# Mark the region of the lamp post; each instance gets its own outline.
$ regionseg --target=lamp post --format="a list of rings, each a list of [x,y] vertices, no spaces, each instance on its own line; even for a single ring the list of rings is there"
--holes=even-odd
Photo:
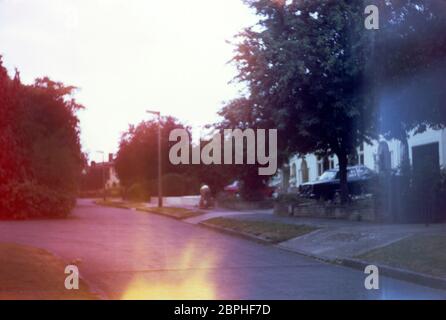
[[[102,154],[102,171],[101,169],[102,177],[103,195],[103,200],[106,201],[106,193],[105,176],[105,152],[103,151],[98,151],[96,152]]]
[[[161,208],[163,207],[162,186],[162,162],[161,141],[161,113],[158,111],[151,111],[147,110],[146,112],[149,114],[156,115],[158,119],[158,207]]]

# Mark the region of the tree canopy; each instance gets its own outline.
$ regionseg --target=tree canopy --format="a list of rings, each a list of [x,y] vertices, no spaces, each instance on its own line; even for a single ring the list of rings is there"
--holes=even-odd
[[[246,84],[248,88],[248,93],[231,105],[248,105],[251,116],[259,127],[278,128],[279,146],[285,158],[293,153],[308,153],[335,154],[339,157],[341,172],[341,180],[346,180],[347,157],[359,144],[375,137],[373,101],[368,91],[370,84],[367,76],[370,66],[367,58],[371,48],[370,36],[364,28],[364,8],[362,3],[346,1],[281,1],[251,0],[245,2],[255,9],[260,18],[259,24],[241,32],[234,60],[239,68],[238,80]]]
[[[12,80],[8,75],[0,60],[0,142],[2,149],[0,156],[0,217],[62,216],[67,214],[73,206],[78,190],[81,170],[84,163],[84,156],[81,151],[79,136],[79,121],[75,113],[83,107],[72,97],[76,88],[45,78],[37,79],[33,85],[22,85],[18,72]]]
[[[239,116],[246,118],[251,126],[277,128],[279,136],[279,148],[284,162],[293,153],[303,154],[312,153],[323,155],[336,154],[339,160],[342,200],[346,202],[346,174],[349,154],[353,153],[360,144],[377,139],[381,133],[395,137],[396,133],[385,126],[379,91],[387,84],[422,69],[442,57],[444,47],[443,34],[439,32],[444,22],[444,4],[414,0],[398,1],[374,1],[380,10],[381,30],[367,30],[364,26],[366,4],[360,1],[327,1],[295,0],[290,1],[246,0],[246,4],[255,10],[260,21],[239,34],[234,60],[239,72],[236,80],[246,85],[245,93],[222,110],[227,124]],[[397,120],[397,131],[402,127],[405,133],[416,127],[420,128],[439,114],[440,107],[414,105],[411,112],[402,114]],[[441,41],[435,41],[435,37],[441,35]],[[435,12],[435,8],[443,10],[440,14]],[[425,38],[422,33],[430,33]]]
[[[132,197],[133,189],[138,189],[137,193],[142,194],[140,198],[145,200],[150,196],[157,195],[158,163],[158,121],[152,120],[150,121],[143,121],[136,125],[130,125],[127,131],[122,134],[119,149],[116,160],[116,170],[126,195]],[[164,183],[163,184],[163,194],[166,196],[173,196],[191,194],[196,194],[199,189],[199,183],[196,175],[190,173],[192,169],[190,166],[177,165],[172,164],[169,159],[169,153],[170,149],[176,142],[169,142],[169,135],[175,129],[185,129],[190,134],[190,128],[184,125],[176,119],[172,117],[161,117],[161,137],[162,171]]]

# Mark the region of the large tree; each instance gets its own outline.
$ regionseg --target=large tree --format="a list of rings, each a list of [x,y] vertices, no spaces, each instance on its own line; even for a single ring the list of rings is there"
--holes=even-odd
[[[158,177],[158,121],[152,120],[150,121],[143,121],[137,125],[130,125],[128,130],[122,135],[116,161],[116,167],[117,173],[124,188],[129,188],[133,185],[145,185],[147,193],[156,192],[156,186],[155,182]],[[190,133],[190,129],[182,124],[176,119],[172,117],[162,117],[161,121],[162,159],[162,171],[164,176],[171,174],[185,174],[187,167],[175,165],[169,161],[169,151],[174,143],[169,141],[169,136],[172,130],[177,129],[185,129]],[[175,186],[164,186],[166,192]],[[176,181],[175,184],[187,183],[180,181]]]
[[[374,127],[375,111],[373,98],[368,90],[372,85],[368,76],[370,71],[369,54],[372,45],[371,32],[364,29],[364,6],[361,2],[341,1],[312,1],[308,0],[290,1],[246,0],[247,4],[256,10],[260,20],[258,24],[245,30],[240,34],[235,59],[239,71],[238,80],[247,85],[248,92],[243,98],[258,126],[263,127],[277,128],[279,135],[279,147],[284,155],[283,159],[295,152],[303,154],[310,152],[321,154],[336,154],[339,160],[342,202],[348,198],[347,181],[348,156],[362,143],[376,137],[376,131]]]
[[[50,216],[65,216],[73,206],[78,190],[81,170],[84,160],[79,141],[79,123],[76,112],[83,107],[74,100],[73,95],[75,88],[52,81],[47,78],[37,79],[33,85],[22,85],[18,72],[11,80],[2,64],[0,58],[0,142],[2,149],[0,156],[0,217],[15,218]]]
[[[302,154],[310,152],[322,155],[335,154],[339,160],[341,184],[341,198],[344,203],[347,199],[347,171],[348,157],[362,142],[369,142],[382,134],[390,138],[398,138],[404,142],[410,132],[421,132],[429,127],[438,128],[444,125],[446,117],[442,104],[444,89],[443,83],[427,77],[413,81],[412,88],[418,86],[418,92],[424,88],[424,97],[412,98],[411,94],[401,95],[397,101],[382,105],[381,93],[415,73],[421,75],[440,64],[446,50],[446,38],[443,34],[446,24],[444,3],[440,1],[423,1],[419,0],[358,2],[348,1],[322,1],[298,0],[293,1],[245,0],[247,4],[255,10],[259,17],[259,23],[239,34],[235,60],[239,70],[238,80],[247,85],[245,96],[232,102],[225,110],[225,114],[235,114],[227,108],[239,109],[238,114],[250,113],[257,126],[272,127],[279,129],[279,145],[283,161],[294,152]],[[380,11],[380,30],[367,30],[364,26],[364,10],[367,4],[376,4]],[[410,86],[406,86],[406,91],[411,91]],[[240,112],[241,104],[245,110]]]

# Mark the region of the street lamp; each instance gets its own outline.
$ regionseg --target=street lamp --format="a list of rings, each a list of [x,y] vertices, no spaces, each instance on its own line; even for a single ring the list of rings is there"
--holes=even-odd
[[[103,151],[96,151],[97,153],[102,154],[102,177],[103,195],[103,200],[106,201],[106,193],[105,176],[105,152]]]
[[[146,112],[149,114],[156,115],[158,118],[158,207],[161,208],[163,207],[162,188],[162,162],[161,141],[161,113],[158,111],[153,111],[147,110]]]

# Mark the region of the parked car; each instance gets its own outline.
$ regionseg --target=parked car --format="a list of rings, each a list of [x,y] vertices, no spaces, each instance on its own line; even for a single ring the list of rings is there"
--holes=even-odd
[[[237,180],[232,183],[224,188],[224,191],[227,195],[232,196],[239,198],[241,195],[241,182]],[[262,195],[266,198],[272,198],[275,191],[275,189],[276,188],[268,186],[264,186],[261,191]]]
[[[334,200],[339,193],[340,187],[339,169],[334,169],[324,172],[316,181],[303,184],[299,187],[299,193],[304,197],[322,200]],[[370,193],[372,184],[377,177],[376,173],[372,170],[362,165],[358,166],[347,167],[347,179],[349,195],[354,196]]]

